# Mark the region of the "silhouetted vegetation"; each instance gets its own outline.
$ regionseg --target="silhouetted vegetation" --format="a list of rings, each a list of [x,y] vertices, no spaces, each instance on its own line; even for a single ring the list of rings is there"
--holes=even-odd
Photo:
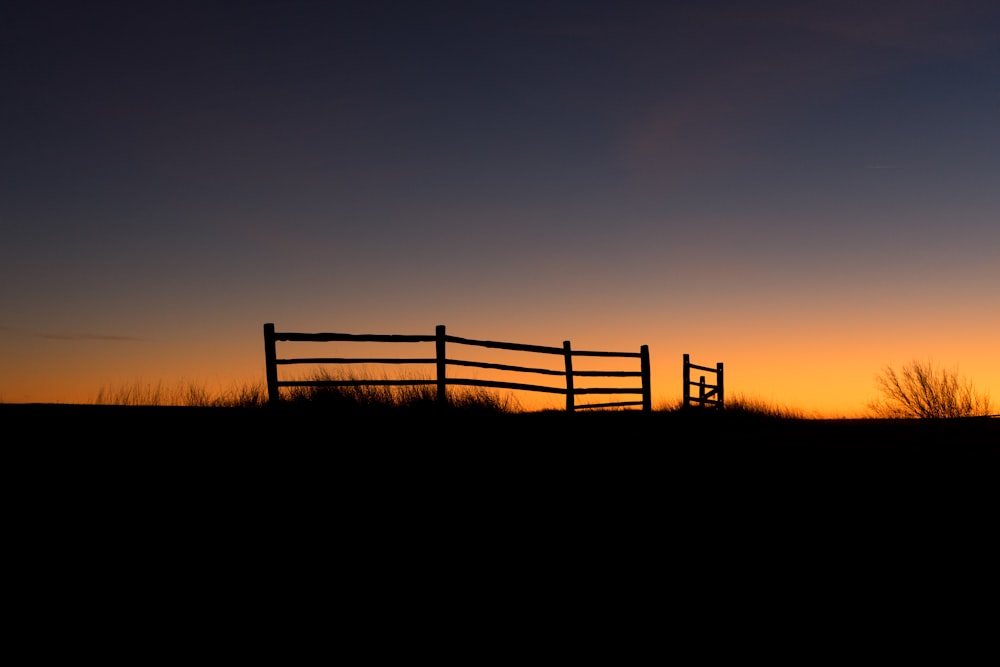
[[[933,420],[907,419],[822,419],[757,397],[730,394],[724,408],[661,403],[653,412],[621,408],[590,410],[524,410],[511,394],[483,388],[451,388],[447,408],[437,402],[436,385],[349,384],[282,387],[282,402],[269,406],[263,382],[250,382],[213,395],[201,384],[138,383],[101,389],[94,405],[0,405],[6,423],[30,425],[38,434],[71,440],[82,433],[99,434],[104,442],[141,443],[270,444],[306,442],[343,453],[375,444],[412,445],[415,451],[428,442],[460,445],[468,450],[517,457],[528,445],[531,451],[556,455],[562,446],[598,445],[605,451],[659,451],[675,462],[726,453],[736,460],[775,463],[792,462],[810,452],[905,448],[910,452],[942,446],[969,453],[979,446],[996,447],[1000,426],[999,419]],[[780,451],[793,459],[747,458]],[[335,379],[319,371],[311,376],[318,382]],[[969,387],[950,378],[947,387]],[[358,377],[338,376],[335,381],[356,381]],[[983,408],[982,398],[970,403]],[[940,379],[942,374],[920,376]]]
[[[961,376],[955,371],[934,368],[930,362],[924,363],[913,361],[898,370],[887,366],[875,380],[882,396],[869,404],[869,408],[876,416],[884,418],[949,418],[987,416],[993,412],[989,396],[978,392],[970,381]]]
[[[201,384],[180,382],[173,387],[165,386],[162,382],[150,383],[136,381],[130,384],[112,385],[100,388],[93,402],[97,405],[134,406],[176,406],[199,407],[263,407],[267,402],[266,386],[260,381],[234,386],[229,390],[214,394]]]
[[[264,382],[254,382],[238,386],[218,394],[213,394],[203,385],[191,383],[179,383],[171,388],[160,382],[154,384],[138,381],[130,384],[102,387],[93,403],[97,405],[132,406],[235,407],[242,408],[266,407],[267,403],[267,390]],[[346,386],[299,386],[284,388],[283,403],[292,406],[313,406],[319,408],[349,411],[353,410],[418,409],[436,407],[436,387],[432,385],[402,385],[392,386],[372,384]],[[475,387],[449,390],[449,406],[467,411],[486,411],[498,413],[511,413],[523,411],[512,395]],[[356,382],[366,379],[355,375],[334,376],[322,369],[310,376],[310,381],[345,381]]]
[[[267,406],[267,387],[260,381],[237,385],[224,392],[213,394],[204,385],[182,382],[170,388],[161,382],[147,383],[137,381],[130,384],[102,387],[93,403],[97,405],[132,406],[235,407],[256,408]],[[283,405],[342,410],[432,409],[436,407],[436,386],[427,384],[401,385],[356,384],[341,386],[298,386],[283,388]],[[513,394],[477,387],[461,387],[448,390],[449,406],[466,411],[480,411],[501,414],[512,414],[526,412]],[[762,417],[778,419],[806,419],[804,412],[747,395],[737,394],[728,399],[724,409],[692,407],[688,410],[706,415],[723,412],[730,417]],[[334,381],[355,382],[364,381],[365,376],[353,374],[333,375],[322,369],[308,377],[313,381]],[[658,405],[656,412],[680,412],[684,408],[680,402]],[[635,411],[627,408],[610,408],[601,410],[579,410],[583,412],[627,413]]]
[[[990,415],[993,410],[989,397],[976,391],[970,382],[951,372],[935,370],[928,364],[913,363],[898,371],[888,367],[878,379],[884,397],[868,404],[874,418],[951,417]],[[282,405],[343,413],[380,411],[431,412],[438,408],[435,384],[400,385],[355,384],[342,386],[298,386],[282,388]],[[268,405],[266,384],[255,380],[214,394],[201,384],[181,382],[174,386],[137,381],[130,384],[103,386],[98,392],[93,404],[109,406],[174,406],[208,408],[264,408]],[[812,420],[804,411],[744,394],[735,394],[728,397],[724,407],[683,407],[682,402],[661,402],[654,410],[657,414],[697,415],[700,422],[754,419],[788,421]],[[514,394],[480,387],[455,387],[448,390],[448,406],[464,413],[516,414],[526,413]],[[310,375],[309,380],[356,382],[367,379],[360,375],[332,375],[323,369]],[[638,411],[625,408],[607,408],[598,410],[576,410],[580,413],[630,413]]]
[[[763,399],[743,394],[735,394],[726,399],[725,406],[721,408],[710,406],[703,407],[697,406],[690,406],[685,410],[695,413],[709,415],[714,414],[725,415],[729,417],[757,417],[777,419],[808,419],[807,415],[803,411],[793,408],[776,404]],[[680,412],[685,411],[683,400],[658,406],[657,411],[662,412]]]
[[[724,410],[727,414],[736,415],[756,416],[781,419],[806,419],[806,414],[800,410],[775,404],[759,398],[738,394],[727,398]]]
[[[433,409],[437,407],[436,384],[399,385],[361,384],[351,384],[343,386],[295,386],[286,388],[281,402],[291,405],[325,406],[344,410],[399,409]],[[477,387],[451,388],[448,393],[449,407],[470,411],[477,410],[499,413],[521,412],[520,406],[512,395]],[[370,379],[359,375],[347,374],[335,376],[324,370],[319,370],[310,377],[311,381],[339,381],[355,383]]]

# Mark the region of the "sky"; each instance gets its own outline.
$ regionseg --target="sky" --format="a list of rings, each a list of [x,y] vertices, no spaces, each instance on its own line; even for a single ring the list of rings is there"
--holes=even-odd
[[[921,359],[957,371],[1000,400],[1000,4],[987,0],[684,2],[581,1],[337,2],[298,1],[178,2],[3,3],[0,15],[0,402],[92,402],[101,388],[139,383],[185,383],[226,388],[264,379],[263,323],[274,322],[278,331],[431,334],[437,324],[465,338],[603,350],[650,349],[654,406],[680,400],[683,353],[704,366],[726,363],[726,391],[823,416],[862,416],[882,368]]]

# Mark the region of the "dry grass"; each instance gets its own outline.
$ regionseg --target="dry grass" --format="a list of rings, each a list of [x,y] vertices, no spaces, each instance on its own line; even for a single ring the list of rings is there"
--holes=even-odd
[[[267,404],[266,388],[263,382],[254,382],[233,386],[230,390],[212,394],[203,384],[182,381],[173,386],[166,386],[161,382],[145,383],[140,380],[129,384],[111,385],[99,389],[94,403],[98,405],[141,406],[235,407],[259,407]]]
[[[804,419],[808,416],[800,410],[775,404],[760,398],[737,394],[726,401],[725,412],[730,413],[785,419]]]
[[[886,367],[876,381],[882,397],[869,403],[869,410],[878,417],[889,418],[949,418],[993,415],[993,407],[988,394],[978,392],[971,382],[960,375],[957,371],[935,368],[930,362],[924,363],[913,361],[898,371],[891,367]]]
[[[386,376],[378,378],[366,375],[348,373],[336,375],[320,369],[307,378],[311,382],[333,383],[329,385],[290,387],[282,389],[282,401],[295,405],[309,404],[351,409],[377,409],[406,408],[410,409],[437,406],[436,384],[431,383],[390,385],[376,383],[394,380],[419,382],[414,378],[390,378]],[[480,410],[498,413],[512,413],[521,411],[521,407],[511,394],[504,394],[477,387],[450,387],[448,391],[448,402],[450,407],[466,410]]]
[[[301,379],[311,382],[332,383],[328,385],[285,387],[281,389],[283,403],[292,406],[316,406],[328,409],[350,410],[418,409],[436,407],[436,384],[389,385],[372,383],[391,379],[408,381],[416,378],[394,378],[348,373],[334,375],[322,368]],[[94,403],[102,405],[142,406],[243,407],[257,408],[267,405],[267,390],[263,381],[235,385],[227,391],[213,394],[202,385],[182,382],[172,387],[162,384],[137,382],[101,388]],[[525,411],[514,395],[480,387],[448,387],[449,406],[468,412],[477,411],[502,414],[521,413]],[[744,416],[780,419],[807,419],[807,415],[801,411],[751,396],[735,394],[727,398],[723,413],[729,416]],[[656,407],[655,412],[667,413],[681,411],[680,403],[663,402]],[[622,413],[635,411],[621,408]],[[705,409],[706,415],[716,410]]]
[[[779,405],[760,398],[741,394],[734,394],[726,398],[724,410],[719,411],[714,408],[703,408],[693,407],[692,410],[703,411],[707,414],[718,412],[730,416],[739,416],[762,417],[778,419],[804,419],[808,418],[805,412],[797,409]],[[665,403],[656,409],[661,412],[679,412],[684,409],[680,400],[672,403]]]

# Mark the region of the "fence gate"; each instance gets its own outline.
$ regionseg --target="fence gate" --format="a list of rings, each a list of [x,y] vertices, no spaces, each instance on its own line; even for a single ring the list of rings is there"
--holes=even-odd
[[[715,368],[691,364],[689,354],[683,354],[683,400],[682,407],[686,408],[693,405],[704,407],[724,408],[724,366],[722,362],[718,362]],[[691,368],[715,374],[715,384],[707,384],[705,375],[701,375],[697,382],[691,380]],[[691,386],[698,387],[697,396],[692,396]]]

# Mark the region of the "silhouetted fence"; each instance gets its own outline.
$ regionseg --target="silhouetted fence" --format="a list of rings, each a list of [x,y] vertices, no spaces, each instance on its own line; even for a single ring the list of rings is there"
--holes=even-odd
[[[448,385],[506,389],[559,394],[565,395],[567,410],[639,406],[646,412],[651,412],[651,380],[648,345],[641,346],[639,352],[584,351],[571,349],[570,341],[564,341],[562,347],[553,347],[468,339],[446,334],[445,326],[439,324],[434,335],[400,335],[276,332],[273,323],[264,324],[266,374],[269,404],[280,403],[280,387],[352,386],[400,386],[437,385],[437,403],[447,404],[447,389]],[[431,358],[278,358],[276,343],[281,341],[318,342],[435,343],[436,355]],[[437,373],[435,379],[360,380],[278,380],[278,366],[292,364],[435,364]],[[447,358],[447,344],[488,348],[563,356],[564,370],[529,367]],[[448,366],[477,368],[564,377],[565,387],[559,387],[513,382],[448,377]],[[573,370],[573,359],[580,357],[638,358],[640,367],[638,371]],[[574,378],[641,378],[641,387],[575,387]],[[642,399],[577,405],[576,397],[580,395],[622,395],[639,394]]]
[[[682,407],[688,407],[695,404],[701,407],[711,407],[724,408],[724,366],[722,362],[718,362],[715,368],[696,365],[690,363],[689,354],[683,354],[683,398]],[[695,369],[716,374],[715,384],[707,384],[705,375],[700,376],[698,382],[691,381],[691,369]],[[692,396],[691,389],[692,385],[698,387],[697,396]]]

